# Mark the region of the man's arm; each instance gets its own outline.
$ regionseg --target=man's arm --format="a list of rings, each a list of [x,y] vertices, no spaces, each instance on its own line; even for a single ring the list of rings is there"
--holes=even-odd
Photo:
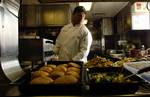
[[[72,60],[77,61],[84,61],[82,59],[85,57],[87,57],[89,53],[92,42],[92,37],[90,32],[86,33],[83,37],[82,39],[81,37],[80,44],[80,49],[76,56],[74,56]]]
[[[63,27],[60,32],[58,36],[57,37],[56,42],[53,48],[53,52],[56,54],[58,54],[61,46],[61,41],[62,43],[61,39],[62,33],[63,35],[64,28],[65,27]]]

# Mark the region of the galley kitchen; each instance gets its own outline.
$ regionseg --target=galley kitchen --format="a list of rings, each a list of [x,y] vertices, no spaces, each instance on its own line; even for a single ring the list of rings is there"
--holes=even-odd
[[[0,96],[72,96],[102,96],[113,97],[116,95],[121,97],[125,96],[150,96],[150,2],[142,0],[138,2],[130,0],[118,0],[114,2],[111,0],[39,0],[0,0],[0,76]],[[68,49],[72,51],[77,49],[75,47],[69,48],[64,47],[65,43],[69,36],[76,35],[76,34],[60,34],[62,31],[70,29],[69,27],[66,29],[63,27],[73,22],[74,9],[78,6],[83,6],[85,10],[81,9],[84,13],[79,16],[85,15],[82,25],[88,29],[92,37],[92,42],[89,51],[86,56],[87,57],[87,61],[70,59],[71,60],[59,60],[61,56],[53,50],[55,49],[57,43],[62,44],[63,48],[58,53],[66,52],[62,54],[69,56],[72,56],[74,52],[68,53]],[[58,42],[59,36],[63,36],[63,40]],[[78,48],[82,47],[83,42],[81,42]],[[77,28],[69,31],[75,32]],[[73,37],[70,41],[71,42],[75,41]],[[79,38],[79,42],[85,38]],[[86,50],[84,49],[80,49],[79,51]],[[82,51],[81,56],[82,58]]]

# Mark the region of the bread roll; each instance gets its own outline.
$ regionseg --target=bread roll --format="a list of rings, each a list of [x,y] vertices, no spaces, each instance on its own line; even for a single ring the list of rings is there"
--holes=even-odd
[[[42,76],[41,77],[37,77],[31,80],[30,83],[31,84],[49,84],[53,82],[53,79],[49,78],[51,77]]]
[[[78,81],[78,79],[71,75],[64,75],[66,76],[62,76],[58,78],[55,80],[54,79],[54,84],[71,84],[79,82]]]
[[[56,65],[52,64],[50,64],[45,66],[50,67],[53,69],[56,68]]]
[[[71,62],[67,64],[71,67],[81,68],[82,67],[78,64]]]
[[[54,70],[52,68],[47,66],[44,66],[39,69],[42,71],[44,71],[50,73]]]
[[[78,73],[74,71],[69,71],[65,73],[67,74],[65,75],[71,75],[77,78],[78,79],[80,79],[80,77],[79,73]]]
[[[54,70],[54,71],[58,71],[65,72],[67,71],[67,68],[65,66],[59,65],[61,66],[58,65]]]
[[[61,64],[59,65],[57,66],[63,66],[68,67],[68,64]]]
[[[78,73],[79,74],[80,73],[80,69],[78,68],[73,67],[69,67],[67,70],[67,72],[70,71],[74,71]]]
[[[49,73],[48,73],[44,71],[38,70],[40,71],[36,71],[32,73],[31,77],[33,78],[43,76],[49,76]]]
[[[53,79],[55,79],[61,76],[65,75],[65,73],[61,71],[53,71],[49,76]]]

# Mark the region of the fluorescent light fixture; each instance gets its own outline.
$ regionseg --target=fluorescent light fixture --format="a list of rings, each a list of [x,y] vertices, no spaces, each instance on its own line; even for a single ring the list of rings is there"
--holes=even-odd
[[[79,6],[83,6],[86,10],[86,11],[90,11],[91,10],[92,2],[79,2]]]

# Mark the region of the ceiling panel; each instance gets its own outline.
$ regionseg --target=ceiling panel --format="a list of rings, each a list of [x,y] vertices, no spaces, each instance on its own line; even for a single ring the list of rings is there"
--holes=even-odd
[[[94,2],[92,8],[90,12],[88,12],[88,17],[90,18],[105,17],[113,17],[123,8],[129,3],[127,2]]]

